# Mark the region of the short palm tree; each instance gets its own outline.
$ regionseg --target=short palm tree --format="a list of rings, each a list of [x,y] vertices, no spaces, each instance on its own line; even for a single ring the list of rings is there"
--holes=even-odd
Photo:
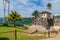
[[[22,16],[17,13],[19,12],[13,11],[12,10],[11,14],[9,14],[7,18],[9,21],[13,21],[14,22],[14,26],[15,26],[15,22],[19,20],[22,20],[24,18],[20,17]]]
[[[38,12],[37,10],[33,12],[32,15],[35,17],[40,13]]]
[[[32,13],[33,19],[33,23],[34,21],[34,19],[38,16],[39,12],[37,10]],[[35,22],[34,24],[36,24]]]

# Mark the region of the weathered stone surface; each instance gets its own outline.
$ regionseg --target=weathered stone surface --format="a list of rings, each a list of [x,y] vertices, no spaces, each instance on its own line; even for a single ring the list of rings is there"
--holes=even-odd
[[[26,31],[27,33],[34,33],[37,30],[37,31],[46,31],[48,29],[48,30],[51,30],[55,28],[53,26],[60,26],[60,21],[58,21],[60,18],[58,18],[51,15],[51,13],[50,12],[46,12],[46,11],[42,12],[40,14],[38,14],[39,15],[33,18],[32,26]],[[56,19],[57,19],[57,20]],[[56,21],[55,21],[56,20]],[[57,22],[58,21],[58,22]]]

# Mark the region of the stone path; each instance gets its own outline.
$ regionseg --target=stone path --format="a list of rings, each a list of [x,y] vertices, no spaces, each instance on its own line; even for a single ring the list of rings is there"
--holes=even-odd
[[[52,38],[44,39],[42,40],[60,40],[60,33],[58,33],[56,37]]]

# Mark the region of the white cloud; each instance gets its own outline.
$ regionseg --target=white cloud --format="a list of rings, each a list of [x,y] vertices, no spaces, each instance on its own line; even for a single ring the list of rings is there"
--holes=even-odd
[[[20,14],[24,17],[31,17],[33,15],[31,15],[33,11],[38,10],[40,12],[46,10],[46,6],[49,2],[50,3],[52,4],[52,8],[51,12],[54,13],[60,13],[59,9],[60,11],[60,7],[59,3],[60,5],[60,0],[16,0],[11,0],[11,1],[10,5],[11,3],[10,8],[12,10],[18,10],[16,11],[20,12]],[[3,13],[3,7],[2,0],[0,0],[0,12]],[[43,8],[40,4],[39,7],[38,4],[34,3],[34,2],[38,2],[36,3],[41,2],[43,2],[41,4],[43,4]],[[3,15],[2,13],[0,17],[4,16]],[[31,2],[32,1],[33,1],[33,3]],[[7,8],[7,7],[6,6],[6,8]]]
[[[46,6],[48,3],[52,3],[52,11],[54,14],[56,12],[59,12],[55,10],[60,10],[59,8],[60,6],[59,6],[59,0],[50,0],[48,1],[48,0],[42,0],[41,2],[44,3],[44,7],[38,6],[38,5],[36,5],[36,4],[32,3],[29,2],[29,0],[16,0],[19,1],[18,3],[22,3],[23,5],[17,5],[17,2],[13,2],[12,6],[13,6],[13,9],[16,8],[16,10],[19,10],[21,13],[22,16],[28,17],[24,15],[27,15],[30,14],[31,17],[31,14],[34,10],[37,10],[41,12],[42,11],[46,10]],[[32,1],[37,1],[38,2],[38,0],[32,0]],[[17,7],[15,7],[17,5]],[[31,1],[31,0],[30,1]],[[14,6],[13,5],[14,5]]]

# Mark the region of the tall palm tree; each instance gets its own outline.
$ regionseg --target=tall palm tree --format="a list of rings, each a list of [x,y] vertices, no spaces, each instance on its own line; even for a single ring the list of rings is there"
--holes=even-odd
[[[3,24],[5,24],[5,14],[6,10],[5,9],[6,7],[5,0],[3,0],[3,4],[4,14]]]
[[[47,8],[48,8],[48,10],[51,10],[52,7],[52,4],[50,3],[47,4]],[[50,37],[50,26],[48,26],[48,29],[49,31],[48,31],[48,37]],[[48,21],[49,24],[51,23]],[[50,20],[50,19],[49,20]]]
[[[47,6],[48,9],[51,10],[52,4],[50,3],[48,3]]]
[[[19,12],[13,11],[12,10],[11,14],[9,14],[7,18],[9,21],[13,21],[14,22],[14,26],[15,26],[15,22],[18,20],[22,20],[24,18],[20,17],[22,16],[17,13]]]
[[[10,0],[8,2],[8,14],[9,16],[10,6]],[[8,23],[9,25],[9,22],[7,18]]]
[[[8,7],[8,14],[9,16],[10,6],[10,0],[5,0],[6,3],[7,1]],[[8,19],[7,20],[8,22]]]
[[[10,6],[10,0],[8,2],[8,14],[9,16]]]
[[[32,16],[36,17],[39,13],[36,9],[32,14]]]

